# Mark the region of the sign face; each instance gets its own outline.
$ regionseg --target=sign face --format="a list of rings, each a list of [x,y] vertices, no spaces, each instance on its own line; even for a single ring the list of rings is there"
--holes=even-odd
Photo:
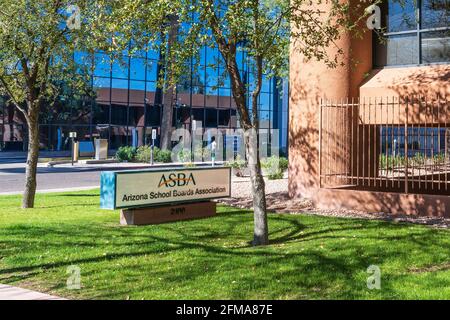
[[[206,168],[197,168],[187,169],[183,168],[171,169],[159,169],[140,171],[130,171],[102,172],[101,177],[101,208],[106,209],[119,209],[150,206],[186,202],[200,201],[217,198],[229,197],[231,194],[231,169],[225,167],[213,168],[210,167]]]
[[[77,136],[77,132],[70,132],[69,135],[70,138],[76,138]]]
[[[156,129],[152,129],[152,140],[156,140],[157,136],[157,130]]]

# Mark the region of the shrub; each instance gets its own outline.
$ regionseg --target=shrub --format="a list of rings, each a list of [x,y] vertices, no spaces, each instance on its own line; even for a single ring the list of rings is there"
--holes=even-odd
[[[246,167],[247,165],[246,161],[240,158],[240,156],[237,156],[235,160],[229,162],[226,164],[232,168],[235,175],[239,177],[242,177],[243,175],[243,171]]]
[[[129,146],[123,146],[118,149],[115,156],[117,160],[121,162],[128,161],[132,161],[135,159],[136,153],[136,148]]]
[[[268,174],[268,179],[271,180],[276,180],[283,179],[284,175],[284,173],[280,171],[279,172],[271,173]]]
[[[283,174],[288,168],[288,161],[287,159],[283,157],[271,156],[271,157],[263,159],[261,162],[261,166],[266,172],[269,180],[283,179]]]
[[[147,163],[150,162],[151,154],[151,147],[146,145],[145,146],[141,146],[137,149],[136,154],[136,158],[135,156],[136,161],[141,162]]]
[[[381,154],[380,157],[380,162],[379,162],[381,169],[386,169],[391,170],[396,167],[400,166],[404,166],[406,163],[406,159],[404,156],[400,156],[398,155],[394,157],[389,155]],[[417,155],[413,158],[411,160],[412,163],[419,164],[423,163],[424,159],[420,154],[415,154]]]
[[[137,151],[136,156],[136,160],[140,162],[149,163],[151,160],[151,146],[149,146],[145,145],[138,148]],[[170,151],[165,150],[161,150],[157,147],[154,147],[153,152],[153,158],[154,162],[170,162]]]
[[[178,161],[181,162],[191,162],[191,153],[190,151],[186,149],[183,149],[179,151],[177,155],[178,157]]]
[[[279,160],[279,167],[280,169],[283,173],[288,170],[289,164],[289,163],[288,159],[284,157],[280,157]]]
[[[203,162],[204,161],[211,160],[211,150],[207,147],[203,148],[199,147],[197,147],[194,152],[194,160],[197,161],[199,161],[198,160]]]
[[[172,162],[171,156],[171,152],[170,150],[162,149],[157,148],[155,146],[154,159],[155,162],[168,163]],[[156,153],[156,148],[157,150],[157,152]]]

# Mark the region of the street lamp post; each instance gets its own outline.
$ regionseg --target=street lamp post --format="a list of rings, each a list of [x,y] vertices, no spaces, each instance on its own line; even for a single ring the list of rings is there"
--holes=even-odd
[[[154,148],[157,132],[157,130],[156,129],[152,129],[152,136],[151,153],[151,163],[152,167],[154,163]]]
[[[73,167],[74,163],[74,143],[77,136],[77,133],[75,132],[71,132],[70,131],[69,136],[71,139],[71,164]]]

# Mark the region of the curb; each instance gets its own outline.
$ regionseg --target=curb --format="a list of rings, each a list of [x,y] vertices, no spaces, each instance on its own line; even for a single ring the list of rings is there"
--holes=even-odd
[[[77,187],[67,188],[48,189],[38,190],[37,189],[36,194],[54,193],[58,193],[76,191],[83,191],[97,189],[101,187],[98,185],[96,186]],[[23,194],[23,191],[14,191],[12,192],[2,192],[1,191],[0,196],[19,195]]]

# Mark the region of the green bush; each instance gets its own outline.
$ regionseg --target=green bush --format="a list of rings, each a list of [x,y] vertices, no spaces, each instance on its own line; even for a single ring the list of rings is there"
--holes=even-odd
[[[382,170],[386,169],[390,170],[396,167],[403,166],[406,164],[406,158],[403,156],[393,156],[381,154],[380,157],[380,163],[379,163]],[[420,164],[423,159],[420,155],[411,160],[415,161],[413,162],[417,161],[417,164]]]
[[[209,148],[205,147],[206,148],[197,147],[194,152],[194,160],[196,161],[198,160],[203,162],[204,161],[212,160],[211,159],[211,151]]]
[[[280,171],[279,172],[271,173],[269,173],[267,177],[268,177],[269,180],[276,180],[283,179],[284,175],[284,173]]]
[[[136,148],[129,146],[123,146],[118,149],[115,156],[117,160],[121,162],[128,161],[132,161],[135,159],[136,153]]]
[[[162,149],[162,150],[158,148],[155,147],[155,151],[157,148],[157,152],[154,153],[154,160],[155,162],[168,163],[172,162],[171,156],[171,152],[170,150]]]
[[[283,157],[271,156],[271,157],[261,160],[261,166],[266,172],[269,180],[283,179],[283,174],[288,168],[288,161],[287,159]]]
[[[137,149],[136,154],[136,158],[135,156],[136,161],[141,162],[147,163],[150,162],[151,158],[151,147],[146,145],[145,146],[141,146]]]
[[[190,151],[186,149],[183,149],[178,152],[178,161],[181,162],[191,162],[191,155],[192,155]]]
[[[282,172],[283,172],[287,171],[289,166],[289,162],[287,158],[283,157],[280,157],[279,160],[279,167]]]
[[[136,148],[128,146],[124,146],[119,148],[116,153],[116,159],[121,162],[126,161],[135,161],[139,162],[148,163],[151,161],[151,146],[146,145]],[[172,162],[171,155],[171,150],[162,150],[157,147],[154,147],[153,154],[153,158],[154,162],[167,163]]]
[[[235,160],[228,162],[227,161],[227,166],[231,167],[233,170],[234,174],[238,177],[242,177],[244,174],[243,170],[247,167],[247,164],[245,160],[241,159],[242,158],[238,155]]]
[[[153,152],[153,161],[155,162],[166,163],[170,163],[171,161],[171,151],[167,150],[162,150],[157,147],[154,147]],[[151,146],[142,146],[137,149],[136,156],[136,161],[140,162],[149,163],[151,160]]]
[[[240,170],[244,169],[247,165],[246,161],[242,159],[238,156],[235,160],[228,162],[227,165],[234,169],[236,169]]]

